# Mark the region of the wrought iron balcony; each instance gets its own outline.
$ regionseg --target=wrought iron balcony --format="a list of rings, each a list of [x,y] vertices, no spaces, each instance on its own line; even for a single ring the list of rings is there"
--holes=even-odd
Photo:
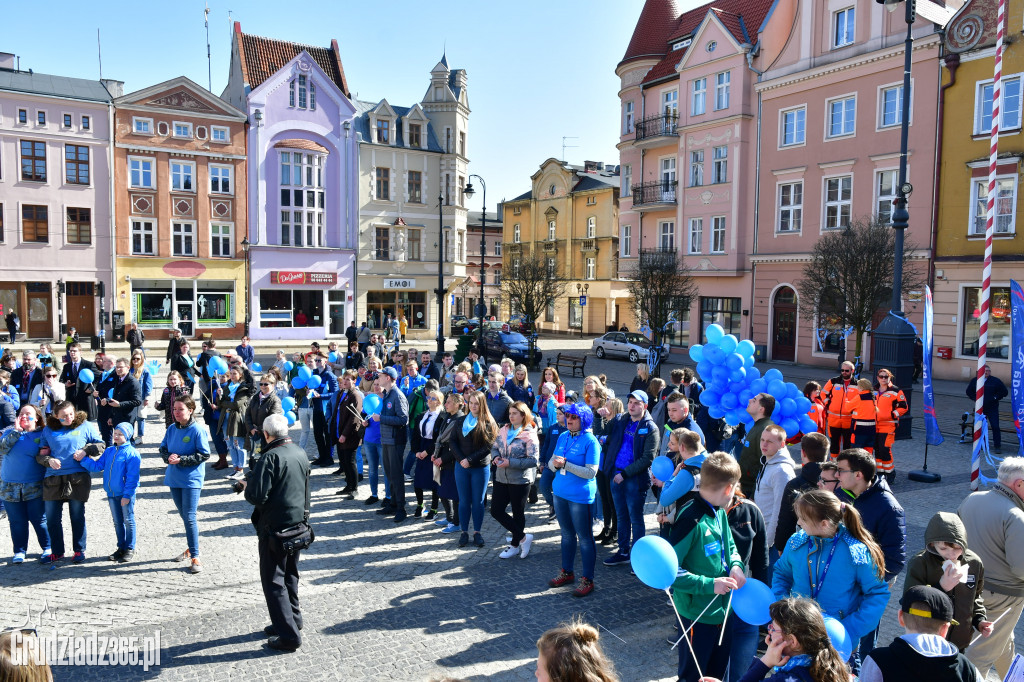
[[[634,209],[639,211],[653,210],[677,205],[677,181],[662,181],[650,183],[632,185],[632,200]]]
[[[663,113],[638,121],[635,126],[635,142],[640,142],[654,138],[663,137],[677,137],[678,118],[678,114],[667,113]]]

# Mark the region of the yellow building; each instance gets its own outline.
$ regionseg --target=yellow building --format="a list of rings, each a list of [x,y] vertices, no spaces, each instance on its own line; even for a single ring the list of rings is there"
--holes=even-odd
[[[569,284],[563,297],[549,305],[538,326],[542,331],[579,332],[596,336],[624,324],[634,328],[631,300],[625,282],[618,279],[619,238],[618,233],[619,175],[617,166],[587,161],[584,166],[573,166],[549,157],[532,177],[532,189],[503,205],[504,258],[503,277],[515,277],[519,261],[539,253]],[[585,294],[586,305],[579,305]]]
[[[934,377],[966,381],[976,373],[979,321],[978,315],[985,243],[991,114],[997,7],[997,0],[970,0],[951,18],[946,31],[940,109],[941,159],[938,182],[938,207],[933,264],[935,312],[934,325]],[[994,374],[1008,380],[1010,350],[1009,279],[1024,277],[1024,238],[1016,232],[1016,217],[1022,206],[1019,187],[1024,144],[1022,132],[1022,72],[1024,68],[1024,47],[1009,39],[1005,45],[1002,64],[1003,90],[996,205],[987,357]],[[1014,18],[1024,13],[1024,0],[1009,0],[1007,11],[1012,36]],[[908,163],[916,163],[912,153]]]

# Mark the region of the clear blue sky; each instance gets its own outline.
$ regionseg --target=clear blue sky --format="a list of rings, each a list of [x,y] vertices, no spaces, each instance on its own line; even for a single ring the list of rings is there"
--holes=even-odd
[[[562,136],[573,136],[565,158],[575,164],[586,159],[618,163],[619,82],[613,71],[624,53],[644,0],[521,0],[517,2],[353,2],[349,0],[273,3],[262,0],[210,0],[209,6],[213,91],[219,95],[227,81],[230,56],[229,10],[245,32],[325,47],[336,37],[351,91],[361,99],[410,106],[425,94],[431,69],[446,48],[450,67],[468,71],[470,107],[470,171],[483,176],[488,186],[488,212],[493,211],[498,200],[513,197],[529,189],[530,177],[547,157],[561,157]],[[6,3],[0,28],[0,50],[20,55],[22,69],[83,78],[98,78],[96,28],[101,30],[104,77],[125,81],[126,93],[183,75],[206,87],[207,67],[203,4],[200,0],[84,3],[59,0],[39,3]],[[478,192],[470,207],[478,211],[482,197]]]

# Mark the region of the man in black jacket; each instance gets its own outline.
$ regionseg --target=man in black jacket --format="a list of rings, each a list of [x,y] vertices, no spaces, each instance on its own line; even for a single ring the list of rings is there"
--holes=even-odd
[[[271,649],[291,652],[300,648],[303,623],[298,594],[298,563],[300,552],[285,553],[274,535],[278,532],[309,520],[310,503],[309,464],[306,454],[288,438],[288,425],[284,415],[272,414],[265,419],[262,427],[267,446],[260,455],[251,460],[244,487],[245,499],[255,506],[251,519],[258,535],[259,566],[262,585],[271,621],[264,631],[269,637],[266,646]]]
[[[21,406],[27,404],[33,388],[43,382],[43,372],[37,365],[37,357],[35,351],[27,350],[23,352],[23,364],[11,373],[10,385],[14,387],[19,393]]]
[[[169,341],[166,353],[166,360],[169,364],[173,358],[180,353],[180,345],[184,340],[181,334],[181,330],[177,328],[173,330],[172,335]]]
[[[345,335],[349,343],[356,342],[358,341],[358,337],[359,331],[356,326],[355,320],[352,320],[348,326],[345,331]]]
[[[379,375],[378,381],[383,393],[381,410],[372,416],[373,421],[380,421],[380,430],[382,457],[386,476],[391,488],[391,498],[393,507],[384,507],[378,512],[383,514],[394,513],[394,523],[401,523],[408,517],[405,508],[405,481],[403,471],[403,455],[407,440],[407,429],[409,421],[409,406],[405,395],[394,386],[399,374],[393,367],[386,367]]]
[[[187,341],[184,341],[179,345],[179,354],[170,359],[169,370],[179,372],[182,376],[185,382],[189,395],[192,395],[196,379],[195,366],[195,362],[189,354],[190,347]]]
[[[115,362],[114,376],[108,378],[108,383],[111,387],[111,393],[109,397],[103,397],[100,402],[110,408],[108,424],[112,432],[114,426],[123,422],[128,422],[134,426],[138,418],[138,410],[142,400],[141,386],[137,380],[129,374],[129,361],[123,358],[119,358]]]
[[[421,352],[420,365],[420,372],[427,380],[434,379],[441,385],[441,369],[431,358],[430,352],[425,350]]]
[[[353,340],[349,342],[349,352],[345,355],[343,369],[346,370],[359,370],[367,363],[364,354],[359,349],[359,343]]]
[[[132,322],[126,336],[126,340],[129,344],[131,353],[134,353],[136,349],[141,349],[145,342],[145,336],[143,332],[137,328],[137,324]]]
[[[985,364],[984,369],[985,375],[983,405],[983,413],[993,432],[992,441],[995,453],[1001,453],[1001,435],[999,421],[999,401],[1008,396],[1008,389],[1000,379],[991,375],[990,367]],[[972,400],[976,400],[977,384],[977,377],[971,379],[966,390],[966,395]]]
[[[84,382],[79,379],[79,371],[87,369],[93,373],[97,380],[99,373],[94,363],[82,358],[80,344],[74,343],[68,349],[69,360],[64,366],[59,380],[66,386],[65,398],[74,404],[77,411],[85,412],[88,420],[93,421],[97,420],[97,407],[94,395],[95,391],[93,384]]]

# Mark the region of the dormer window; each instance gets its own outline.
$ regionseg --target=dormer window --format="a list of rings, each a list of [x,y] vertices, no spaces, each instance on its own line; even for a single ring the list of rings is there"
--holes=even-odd
[[[422,146],[421,141],[421,125],[417,124],[409,124],[409,146],[418,148]]]
[[[305,75],[299,75],[290,82],[289,101],[289,106],[294,108],[316,110],[316,98],[315,85],[309,77]]]
[[[377,119],[376,124],[376,143],[389,144],[390,140],[389,134],[390,132],[390,121],[385,119]]]

